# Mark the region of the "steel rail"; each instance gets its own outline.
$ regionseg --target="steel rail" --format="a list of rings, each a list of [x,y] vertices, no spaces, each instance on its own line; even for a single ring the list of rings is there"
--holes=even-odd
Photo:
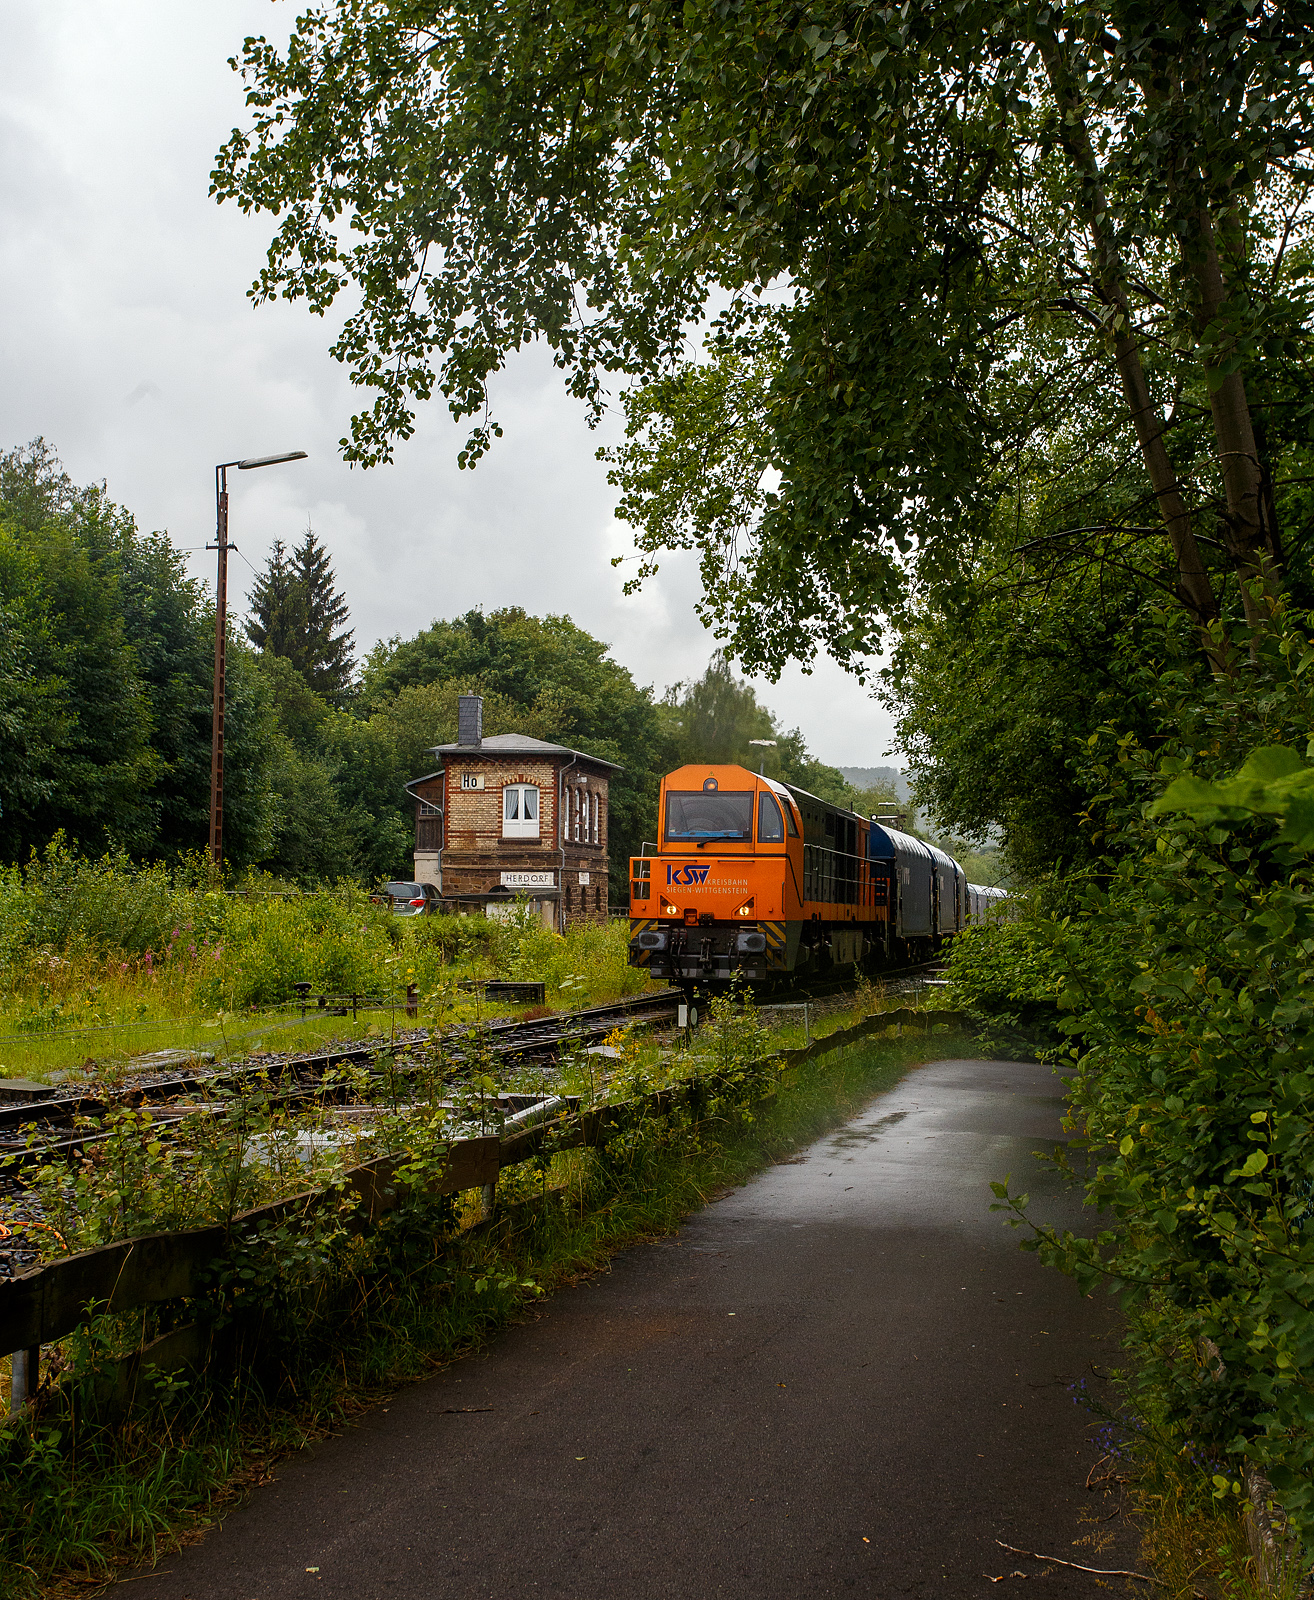
[[[385,1051],[405,1051],[438,1043],[448,1048],[449,1066],[459,1069],[466,1057],[462,1045],[482,1033],[482,1046],[505,1060],[557,1055],[564,1047],[600,1037],[625,1020],[657,1019],[675,1012],[685,994],[682,986],[672,986],[666,990],[525,1022],[503,1019],[440,1030],[415,1029],[387,1040],[378,1037],[350,1047],[286,1057],[271,1063],[246,1059],[211,1070],[185,1072],[127,1087],[115,1095],[56,1096],[48,1100],[0,1106],[0,1169],[12,1172],[43,1159],[74,1156],[107,1136],[98,1129],[30,1142],[33,1131],[74,1125],[78,1120],[101,1117],[121,1106],[159,1105],[212,1092],[230,1093],[263,1079],[271,1087],[266,1103],[284,1105],[326,1096],[323,1081],[336,1068],[366,1064]],[[759,993],[753,997],[765,1011],[787,994],[818,998],[841,992],[853,982],[851,975],[796,983],[773,994]],[[908,977],[940,967],[943,961],[934,959],[881,973],[882,980]]]
[[[454,1067],[465,1057],[462,1045],[478,1035],[478,1024],[440,1031],[417,1029],[390,1040],[376,1038],[348,1048],[304,1054],[269,1063],[248,1060],[212,1070],[178,1074],[125,1088],[119,1094],[66,1096],[0,1107],[0,1163],[9,1157],[9,1170],[35,1156],[73,1152],[98,1138],[96,1132],[68,1140],[51,1140],[29,1151],[26,1141],[32,1130],[104,1115],[120,1106],[165,1105],[172,1100],[234,1090],[263,1078],[279,1091],[269,1097],[278,1101],[310,1098],[320,1091],[323,1078],[335,1068],[366,1064],[382,1053],[441,1044],[449,1047]],[[626,1020],[656,1019],[674,1012],[679,999],[675,991],[666,991],[526,1022],[500,1020],[484,1025],[482,1043],[493,1053],[508,1059],[555,1052],[570,1044],[604,1035]],[[294,1084],[281,1087],[290,1076]]]

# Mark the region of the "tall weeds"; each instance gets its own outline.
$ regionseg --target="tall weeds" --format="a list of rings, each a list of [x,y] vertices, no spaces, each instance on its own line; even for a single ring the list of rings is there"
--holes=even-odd
[[[89,861],[58,839],[23,867],[0,867],[0,1075],[22,1074],[171,1044],[224,1052],[230,1023],[240,1036],[242,1018],[289,1002],[296,983],[309,983],[313,992],[402,998],[413,985],[425,1004],[449,991],[455,979],[501,976],[542,980],[556,1006],[610,999],[644,988],[645,976],[627,965],[626,924],[582,925],[560,937],[521,909],[502,922],[479,916],[398,918],[352,883],[308,893],[291,891],[271,878],[256,875],[225,889],[201,862],[136,866],[120,854]]]

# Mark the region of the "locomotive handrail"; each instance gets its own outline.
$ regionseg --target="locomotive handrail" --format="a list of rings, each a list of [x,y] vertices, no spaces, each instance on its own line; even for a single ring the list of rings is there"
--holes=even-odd
[[[868,903],[861,898],[861,891],[865,886],[861,871],[862,866],[871,864],[868,857],[854,852],[838,850],[832,846],[809,842],[804,840],[804,886],[801,898],[821,903],[852,905],[860,905]],[[812,859],[814,863],[818,854],[835,858],[839,861],[855,863],[857,868],[850,876],[846,874],[842,876],[834,871],[834,862],[830,872],[818,871],[815,864],[809,871],[809,852],[813,852]],[[820,892],[818,880],[833,889],[839,887],[852,887],[856,897],[851,900]],[[806,888],[810,877],[818,892],[808,893]],[[866,884],[871,882],[873,875],[869,869]]]

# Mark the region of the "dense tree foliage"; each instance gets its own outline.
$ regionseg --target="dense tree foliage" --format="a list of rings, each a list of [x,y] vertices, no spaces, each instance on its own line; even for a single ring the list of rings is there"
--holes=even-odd
[[[103,486],[75,488],[50,447],[40,440],[0,457],[0,649],[9,657],[0,692],[0,854],[13,861],[61,830],[94,849],[113,841],[136,853],[188,851],[203,842],[208,819],[213,618],[199,589],[184,576],[182,559],[162,535],[141,536],[128,513],[109,501]],[[227,794],[227,841],[235,862],[257,860],[267,843],[269,818],[261,752],[269,718],[248,658],[237,653],[230,668],[228,742],[232,770]]]
[[[1146,662],[1169,665],[1192,681],[1205,677],[1190,638],[1155,621],[1152,608],[1133,586],[1092,581],[1079,575],[1011,583],[993,572],[953,603],[910,611],[883,675],[884,698],[896,715],[897,732],[920,803],[944,827],[969,840],[997,834],[1012,881],[1024,884],[1090,864],[1099,853],[1083,820],[1094,793],[1084,751],[1089,733],[1110,719],[1146,742],[1157,737]]]
[[[649,572],[665,548],[694,548],[702,561],[704,615],[745,666],[772,669],[825,643],[841,660],[864,661],[892,619],[902,641],[890,681],[936,819],[956,831],[1008,830],[1014,866],[1030,874],[1080,859],[1083,792],[1071,762],[1157,602],[1178,605],[1194,628],[1309,592],[1310,320],[1310,7],[1211,3],[1192,9],[978,0],[959,6],[686,1],[645,7],[332,0],[304,14],[287,53],[250,39],[241,58],[253,120],[223,147],[214,179],[219,197],[281,214],[256,297],[301,296],[320,312],[348,287],[361,296],[334,351],[376,400],[354,420],[349,457],[382,461],[436,384],[456,416],[477,419],[465,460],[489,447],[486,377],[529,338],[548,341],[575,392],[602,406],[608,372],[627,378],[628,435],[610,465]],[[686,336],[716,306],[705,350],[690,360]],[[1213,633],[1205,654],[1216,668],[1232,663],[1229,635]],[[1009,628],[1036,597],[1048,620]]]
[[[347,678],[345,658],[323,647],[351,640],[345,599],[334,592],[328,559],[310,532],[291,558],[276,546],[256,591],[258,612],[246,630],[259,652],[230,640],[226,812],[227,858],[234,867],[259,865],[303,883],[350,877],[370,881],[411,871],[415,806],[405,784],[433,769],[432,748],[455,739],[458,695],[481,692],[486,733],[517,732],[582,749],[620,766],[611,786],[611,852],[617,901],[624,899],[628,857],[652,831],[659,777],[682,759],[749,760],[748,736],[778,737],[785,775],[845,801],[855,796],[837,773],[810,760],[798,731],[786,734],[718,659],[699,683],[674,687],[660,703],[611,657],[607,646],[564,617],[535,618],[517,608],[435,622],[410,640],[392,639],[370,651],[359,685]],[[22,860],[60,831],[87,850],[116,846],[137,857],[177,858],[203,846],[208,823],[214,610],[164,535],[142,536],[101,487],[77,489],[41,441],[0,460],[0,859]]]
[[[487,377],[529,339],[547,340],[575,392],[601,406],[607,372],[640,379],[617,474],[647,555],[690,544],[702,553],[708,608],[746,665],[776,664],[823,641],[843,659],[868,651],[913,570],[923,582],[952,582],[977,548],[1001,491],[1025,501],[1063,433],[1075,466],[1098,454],[1136,485],[1114,528],[1155,542],[1170,564],[1170,589],[1197,624],[1215,617],[1230,574],[1276,582],[1284,552],[1274,507],[1274,428],[1308,435],[1309,288],[1305,165],[1314,119],[1309,93],[1314,7],[1210,0],[1194,8],[991,0],[884,7],[857,0],[669,0],[656,4],[335,0],[302,14],[288,52],[248,39],[241,61],[254,121],[225,145],[213,180],[219,197],[282,216],[255,295],[301,297],[321,313],[347,288],[360,297],[334,350],[376,401],[353,420],[349,457],[384,460],[437,385],[455,416],[477,419],[464,460],[488,448]],[[1044,533],[1099,540],[1110,524],[1082,495],[1073,475]],[[687,363],[686,329],[720,300],[709,362]]]
[[[275,539],[263,571],[258,574],[248,597],[248,615],[242,630],[258,649],[294,662],[304,632],[303,607],[285,545],[281,539]]]
[[[678,761],[739,764],[800,787],[839,805],[851,805],[862,812],[892,797],[886,790],[859,791],[837,770],[809,756],[801,729],[783,730],[772,713],[758,701],[752,686],[735,677],[731,663],[724,653],[716,654],[701,678],[689,683],[677,683],[669,688],[661,706]],[[752,740],[765,741],[755,747]]]

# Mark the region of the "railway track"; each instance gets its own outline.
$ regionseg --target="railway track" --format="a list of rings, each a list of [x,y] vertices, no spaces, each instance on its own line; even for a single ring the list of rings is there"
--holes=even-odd
[[[235,1093],[255,1082],[269,1085],[269,1100],[289,1104],[322,1096],[326,1076],[342,1067],[367,1065],[383,1051],[443,1046],[448,1064],[457,1070],[473,1048],[511,1062],[553,1058],[569,1047],[597,1040],[626,1022],[659,1020],[674,1016],[679,995],[671,990],[525,1022],[497,1020],[477,1030],[469,1026],[441,1031],[411,1029],[388,1041],[373,1039],[354,1046],[268,1060],[249,1059],[220,1067],[185,1070],[130,1084],[110,1096],[102,1092],[62,1095],[27,1103],[0,1105],[0,1165],[9,1170],[56,1156],[74,1155],[105,1136],[96,1129],[77,1130],[79,1125],[123,1106],[156,1105],[166,1117],[171,1102],[204,1100],[207,1095]]]
[[[0,1199],[7,1214],[0,1230],[0,1280],[26,1268],[40,1255],[29,1234],[44,1225],[39,1203],[33,1211],[24,1170],[54,1159],[74,1159],[110,1135],[97,1124],[106,1113],[123,1106],[152,1106],[160,1138],[170,1139],[170,1126],[193,1114],[227,1115],[226,1099],[259,1082],[265,1102],[285,1106],[315,1102],[327,1106],[350,1099],[349,1083],[329,1077],[336,1068],[367,1065],[383,1051],[440,1046],[454,1086],[460,1081],[462,1060],[474,1055],[478,1066],[491,1055],[507,1062],[553,1061],[569,1048],[599,1040],[621,1023],[674,1021],[684,993],[671,989],[528,1022],[500,1020],[476,1028],[414,1029],[389,1040],[377,1038],[346,1047],[272,1059],[246,1059],[211,1068],[199,1067],[140,1080],[112,1093],[67,1093],[32,1103],[0,1105]],[[853,989],[852,977],[795,986],[759,999],[764,1010],[805,995],[817,1003],[816,1015],[842,1007]],[[511,1126],[553,1099],[545,1086],[532,1093],[502,1093],[496,1097]],[[941,965],[933,960],[881,975],[896,983],[924,976]],[[393,1071],[404,1079],[419,1067],[403,1061]],[[353,1118],[367,1108],[344,1108],[333,1116]]]
[[[342,1095],[342,1089],[325,1088],[325,1079],[338,1068],[367,1065],[385,1048],[395,1051],[442,1045],[448,1066],[458,1072],[471,1047],[507,1062],[550,1061],[572,1046],[598,1040],[622,1023],[674,1018],[683,991],[673,989],[530,1021],[499,1019],[477,1028],[467,1025],[440,1031],[421,1029],[403,1031],[386,1042],[377,1038],[347,1047],[273,1058],[250,1058],[215,1068],[198,1067],[138,1080],[109,1095],[101,1092],[63,1094],[27,1103],[0,1105],[0,1168],[17,1177],[17,1169],[56,1157],[74,1157],[106,1136],[97,1128],[85,1126],[121,1106],[153,1106],[163,1124],[175,1119],[168,1108],[180,1102],[192,1111],[210,1095],[231,1096],[257,1081],[266,1087],[269,1102],[285,1105]],[[852,991],[852,975],[789,986],[757,998],[763,1010],[804,1000],[823,1001]],[[939,971],[942,961],[932,960],[881,973],[881,981],[897,983]]]
[[[781,988],[761,992],[757,1003],[767,1011],[773,1006],[791,1002],[823,998],[831,995],[854,992],[854,979],[851,973],[841,977],[819,978],[800,983],[788,983],[783,979]],[[884,970],[872,975],[873,984],[898,986],[909,980],[932,980],[945,968],[946,962],[941,955],[928,960],[903,967]]]

